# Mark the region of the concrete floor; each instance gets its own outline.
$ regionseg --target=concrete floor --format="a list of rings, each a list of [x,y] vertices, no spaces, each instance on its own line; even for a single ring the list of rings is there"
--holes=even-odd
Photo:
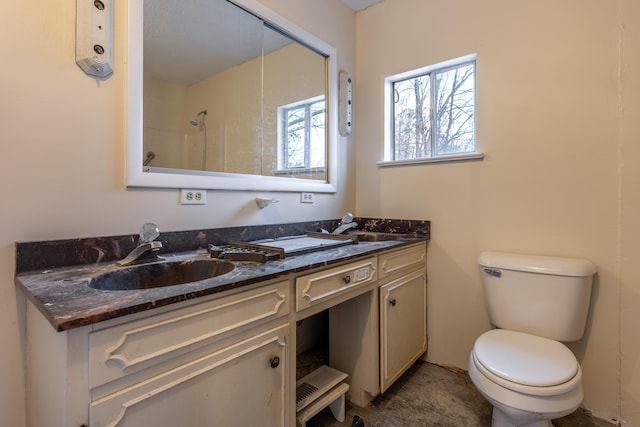
[[[384,394],[375,399],[368,407],[362,408],[348,404],[345,422],[340,423],[334,419],[329,409],[325,409],[307,423],[307,427],[351,427],[354,414],[364,419],[365,427],[437,427],[490,427],[492,407],[477,391],[467,375],[459,373],[419,360]],[[614,425],[591,416],[581,409],[568,416],[553,421],[554,427],[610,427]]]

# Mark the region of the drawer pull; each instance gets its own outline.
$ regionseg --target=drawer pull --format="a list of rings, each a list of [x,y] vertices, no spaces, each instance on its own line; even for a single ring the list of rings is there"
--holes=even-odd
[[[351,281],[351,276],[347,275],[348,276],[344,276],[343,279],[344,283],[348,285]]]
[[[270,359],[269,360],[271,368],[276,368],[279,366],[280,362],[280,358],[276,356]]]
[[[391,299],[389,302],[391,306],[396,306],[396,299],[394,298],[395,299]]]

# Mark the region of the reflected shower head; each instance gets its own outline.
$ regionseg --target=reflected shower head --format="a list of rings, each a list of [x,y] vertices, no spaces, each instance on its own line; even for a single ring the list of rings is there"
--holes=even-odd
[[[197,126],[203,124],[204,116],[206,116],[207,112],[207,110],[202,110],[190,120],[190,124],[194,126]],[[202,116],[202,119],[199,117]]]

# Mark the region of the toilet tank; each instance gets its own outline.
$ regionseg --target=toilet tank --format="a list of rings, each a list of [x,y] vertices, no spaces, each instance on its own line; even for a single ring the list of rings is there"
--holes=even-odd
[[[496,252],[482,252],[478,257],[491,324],[499,328],[523,332],[560,341],[567,342],[579,340],[583,335],[588,313],[593,277],[596,271],[595,265],[589,261],[581,259],[538,256]]]

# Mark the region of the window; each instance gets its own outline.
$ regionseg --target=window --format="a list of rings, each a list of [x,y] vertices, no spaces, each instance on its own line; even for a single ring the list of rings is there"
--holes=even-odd
[[[386,100],[385,98],[387,132],[385,154],[385,160],[396,163],[404,161],[413,161],[421,159],[450,160],[455,156],[459,158],[481,158],[481,154],[476,153],[475,126],[475,56],[470,56],[386,78]]]
[[[321,96],[278,108],[279,124],[278,134],[279,144],[278,169],[289,173],[297,171],[306,172],[325,168],[325,99]]]

